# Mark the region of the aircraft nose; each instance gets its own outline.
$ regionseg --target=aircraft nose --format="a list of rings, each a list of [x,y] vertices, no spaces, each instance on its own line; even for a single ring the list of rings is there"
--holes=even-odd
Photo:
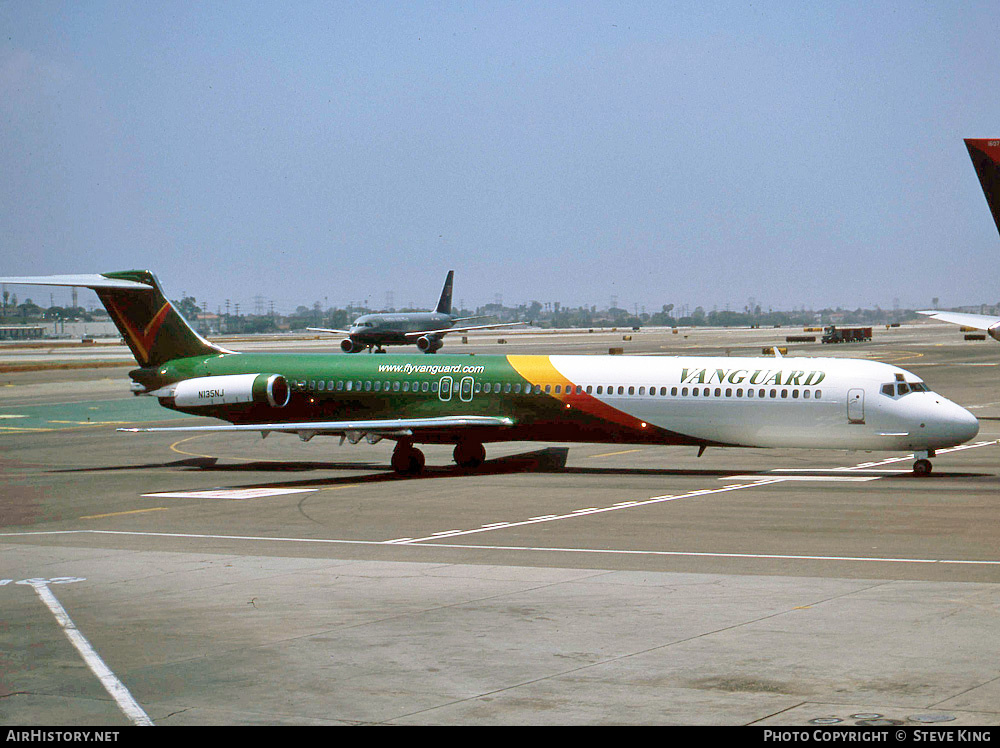
[[[934,436],[951,446],[963,443],[972,439],[978,434],[980,426],[978,420],[973,414],[963,407],[942,397],[934,395],[935,399],[932,418],[928,418],[928,427],[932,427]]]

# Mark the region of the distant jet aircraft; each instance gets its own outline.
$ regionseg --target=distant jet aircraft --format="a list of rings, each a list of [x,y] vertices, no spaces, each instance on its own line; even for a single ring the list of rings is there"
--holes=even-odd
[[[823,448],[914,451],[914,473],[927,475],[935,450],[959,445],[977,435],[979,423],[970,412],[930,390],[918,377],[900,368],[875,361],[834,358],[768,358],[588,355],[441,355],[431,364],[409,355],[366,357],[325,354],[232,352],[198,336],[164,296],[152,273],[134,270],[97,275],[0,278],[0,283],[78,286],[94,289],[140,365],[129,373],[134,394],[156,397],[162,406],[185,413],[222,419],[229,423],[165,428],[131,428],[126,431],[296,433],[302,441],[333,434],[352,442],[396,441],[390,464],[400,474],[420,473],[425,458],[415,444],[453,444],[455,463],[469,469],[483,464],[486,443],[506,441],[576,442],[721,447]]]
[[[965,143],[978,177],[996,226],[1000,233],[1000,139],[965,139]],[[932,310],[926,310],[917,312],[943,321],[985,331],[994,339],[1000,341],[1000,317],[995,316]]]
[[[383,346],[416,344],[417,348],[425,353],[434,353],[442,347],[444,334],[483,329],[489,329],[526,324],[522,322],[457,327],[452,326],[457,322],[482,318],[478,317],[457,317],[452,314],[452,291],[454,270],[448,272],[436,310],[427,312],[373,313],[356,318],[349,330],[309,327],[309,331],[348,335],[339,344],[344,353],[355,353],[367,348],[378,353],[385,353]]]

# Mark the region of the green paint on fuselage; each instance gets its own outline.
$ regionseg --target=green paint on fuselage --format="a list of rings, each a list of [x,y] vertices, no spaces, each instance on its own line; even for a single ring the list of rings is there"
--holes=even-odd
[[[194,377],[240,374],[280,374],[290,384],[291,396],[287,405],[280,408],[261,403],[210,406],[177,410],[239,423],[266,423],[431,417],[449,415],[477,415],[506,416],[514,419],[514,428],[485,430],[475,435],[483,441],[515,440],[574,441],[670,444],[699,443],[687,437],[657,428],[632,428],[607,421],[581,407],[568,407],[557,394],[540,392],[511,365],[506,356],[441,355],[370,355],[244,353],[173,360],[157,370],[156,387]],[[419,442],[456,441],[456,433],[420,433]],[[450,394],[440,392],[443,383],[451,385]],[[166,397],[160,403],[173,407]]]

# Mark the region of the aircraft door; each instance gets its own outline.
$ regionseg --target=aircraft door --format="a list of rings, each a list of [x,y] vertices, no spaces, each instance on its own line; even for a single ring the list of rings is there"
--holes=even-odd
[[[463,377],[460,382],[460,388],[459,393],[460,399],[464,402],[469,402],[473,399],[474,387],[474,381],[472,377]]]
[[[853,388],[848,391],[847,408],[847,415],[849,423],[863,424],[865,422],[864,407],[864,390],[860,388]]]
[[[440,379],[439,394],[440,401],[450,401],[452,396],[453,386],[453,379],[449,376],[445,376]]]

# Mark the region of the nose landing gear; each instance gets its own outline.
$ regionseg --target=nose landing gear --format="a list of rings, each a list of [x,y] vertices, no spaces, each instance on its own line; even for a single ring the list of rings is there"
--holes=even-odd
[[[929,450],[925,451],[919,451],[914,453],[915,461],[913,465],[913,473],[917,476],[925,476],[930,475],[932,468],[932,464],[928,458],[936,456],[934,450]]]

